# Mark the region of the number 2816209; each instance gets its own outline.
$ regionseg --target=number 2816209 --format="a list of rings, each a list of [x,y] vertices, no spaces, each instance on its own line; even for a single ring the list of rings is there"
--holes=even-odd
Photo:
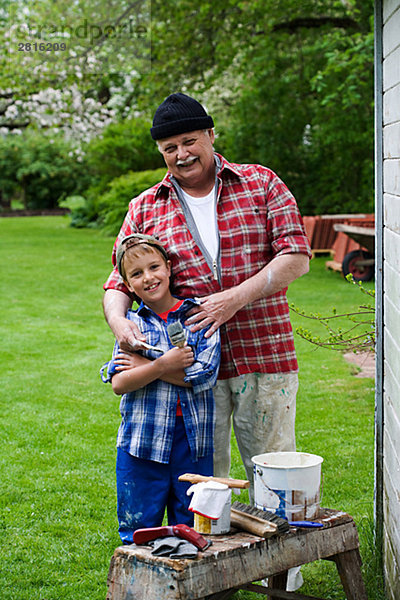
[[[18,51],[25,52],[41,52],[60,51],[58,50],[64,51],[68,48],[65,42],[59,43],[44,42],[36,43],[38,42],[31,43],[18,43]]]

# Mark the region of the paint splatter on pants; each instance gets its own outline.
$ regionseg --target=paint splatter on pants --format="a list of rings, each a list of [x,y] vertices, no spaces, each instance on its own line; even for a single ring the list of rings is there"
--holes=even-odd
[[[296,395],[298,387],[298,373],[274,374],[263,374],[253,373],[218,381],[214,391],[216,406],[216,424],[214,440],[214,472],[215,476],[228,477],[230,468],[230,445],[232,422],[238,446],[247,476],[251,483],[249,493],[251,503],[254,499],[253,471],[252,456],[272,451],[295,451],[295,429]]]
[[[163,520],[165,509],[167,509],[168,525],[181,524],[193,525],[193,513],[187,510],[191,499],[186,493],[191,484],[186,482],[178,481],[178,476],[186,472],[207,475],[213,475],[213,458],[211,454],[196,461],[192,459],[182,417],[177,417],[176,421],[173,444],[168,464],[137,458],[120,448],[117,449],[116,475],[117,481],[117,512],[119,524],[119,533],[123,544],[131,544],[133,540],[133,534],[135,530],[141,528],[161,526]]]

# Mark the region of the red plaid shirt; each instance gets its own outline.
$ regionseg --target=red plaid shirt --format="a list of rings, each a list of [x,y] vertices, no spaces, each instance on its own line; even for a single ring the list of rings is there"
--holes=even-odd
[[[188,230],[182,208],[169,172],[161,182],[133,199],[113,249],[112,261],[115,266],[115,253],[122,238],[135,232],[153,235],[165,246],[172,264],[174,294],[181,297],[201,297],[236,286],[258,272],[275,256],[290,253],[311,254],[309,244],[295,199],[285,185],[271,170],[259,165],[243,165],[228,163],[221,155],[216,155],[219,166],[217,173],[218,183],[217,216],[220,239],[221,281],[217,281],[192,235]],[[224,379],[247,373],[284,373],[298,370],[293,338],[285,289],[267,298],[258,300],[244,307],[221,327],[221,364],[219,378]],[[129,294],[115,267],[103,289],[117,289]]]

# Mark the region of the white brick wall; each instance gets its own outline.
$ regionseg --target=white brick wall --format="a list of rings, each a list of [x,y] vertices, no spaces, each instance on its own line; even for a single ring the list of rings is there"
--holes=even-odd
[[[384,156],[383,173],[383,199],[384,229],[383,233],[384,247],[383,257],[384,317],[384,433],[383,439],[384,451],[384,563],[388,597],[392,600],[399,600],[400,596],[400,0],[383,0],[383,94],[383,152]]]

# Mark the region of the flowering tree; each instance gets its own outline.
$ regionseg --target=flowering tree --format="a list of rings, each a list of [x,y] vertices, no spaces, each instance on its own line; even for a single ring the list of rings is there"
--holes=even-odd
[[[0,133],[4,135],[10,132],[19,133],[29,125],[44,130],[51,135],[64,134],[79,144],[90,139],[112,121],[133,113],[132,98],[136,82],[141,74],[149,68],[150,53],[149,30],[149,1],[131,2],[124,0],[86,2],[78,0],[72,3],[66,0],[55,3],[49,0],[15,0],[11,3],[0,0],[0,28],[7,52],[0,61]]]

